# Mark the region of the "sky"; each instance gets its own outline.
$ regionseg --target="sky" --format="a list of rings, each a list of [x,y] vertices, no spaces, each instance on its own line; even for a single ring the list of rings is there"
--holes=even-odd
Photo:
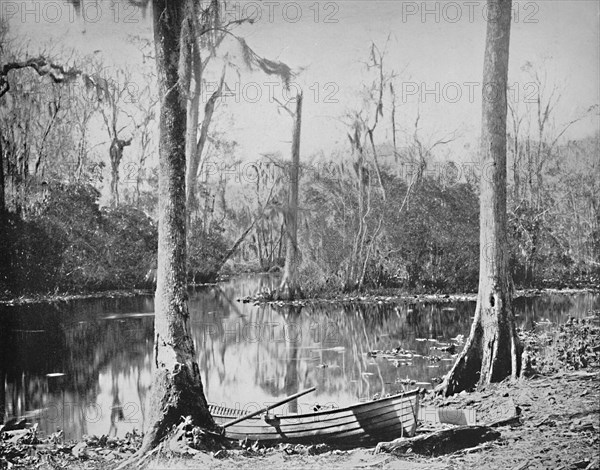
[[[374,75],[365,68],[372,42],[385,52],[385,70],[396,75],[398,139],[400,143],[414,132],[415,117],[419,115],[419,137],[425,141],[433,141],[448,135],[458,136],[450,147],[454,153],[472,152],[478,138],[481,112],[481,83],[486,20],[489,16],[485,1],[445,1],[359,0],[325,1],[304,0],[300,1],[232,1],[223,13],[228,18],[254,17],[255,21],[236,30],[260,56],[284,62],[300,73],[293,79],[304,91],[304,100],[301,154],[305,160],[318,153],[328,155],[337,150],[348,150],[348,126],[343,116],[362,107],[361,89],[372,82]],[[513,2],[509,81],[512,91],[509,97],[520,110],[535,102],[539,91],[523,68],[528,61],[545,74],[548,89],[557,86],[561,95],[555,114],[557,128],[576,117],[592,105],[600,102],[600,2],[593,0],[545,0]],[[9,21],[11,32],[19,37],[33,56],[38,48],[67,54],[72,47],[79,55],[94,54],[110,66],[127,66],[135,70],[142,62],[142,55],[129,39],[132,34],[152,38],[150,18],[125,2],[84,1],[84,18],[76,18],[71,7],[62,1],[38,0],[11,1],[0,0],[0,15]],[[276,153],[289,154],[292,122],[272,98],[283,101],[291,95],[284,93],[276,78],[255,72],[228,70],[227,81],[230,92],[219,107],[217,124],[224,135],[238,142],[238,157],[244,160],[258,159],[263,154]],[[598,116],[577,123],[565,134],[565,138],[579,138],[598,131]],[[387,119],[376,131],[376,141],[383,143],[392,139]],[[221,50],[235,59],[237,48],[234,40],[227,40]],[[217,79],[220,64],[207,72]]]

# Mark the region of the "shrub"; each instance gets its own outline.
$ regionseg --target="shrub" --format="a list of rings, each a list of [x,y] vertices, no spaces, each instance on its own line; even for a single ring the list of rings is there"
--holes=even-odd
[[[201,220],[195,220],[191,225],[187,240],[188,272],[188,281],[196,283],[214,282],[222,265],[222,261],[228,250],[228,244],[223,234],[224,230],[219,223],[213,222],[207,230],[204,231]]]
[[[89,184],[57,184],[49,190],[47,196],[28,213],[26,221],[14,214],[5,214],[0,230],[5,241],[2,256],[7,261],[0,272],[0,289],[14,295],[37,292],[62,291],[84,291],[106,289],[132,288],[143,284],[144,276],[156,258],[157,242],[157,225],[142,212],[132,207],[122,206],[115,209],[100,209],[98,202],[100,193]]]

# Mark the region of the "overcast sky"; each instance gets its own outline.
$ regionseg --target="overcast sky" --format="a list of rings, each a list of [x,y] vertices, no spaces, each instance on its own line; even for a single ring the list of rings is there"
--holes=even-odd
[[[361,107],[359,92],[364,81],[372,81],[365,68],[371,42],[386,50],[385,69],[399,73],[396,84],[399,102],[397,120],[401,129],[411,130],[418,108],[421,116],[419,125],[422,138],[438,137],[458,129],[461,136],[453,149],[472,148],[479,133],[481,80],[487,11],[484,1],[434,2],[345,0],[335,2],[315,1],[231,2],[225,14],[232,19],[247,15],[256,17],[255,23],[236,30],[262,56],[283,61],[295,69],[304,68],[295,81],[303,87],[305,96],[302,148],[303,158],[321,150],[328,154],[332,149],[346,146],[346,127],[340,120],[347,111]],[[600,53],[599,1],[545,0],[534,2],[514,2],[514,16],[511,36],[510,83],[514,85],[513,99],[523,106],[525,100],[535,101],[537,91],[521,67],[529,61],[546,71],[548,84],[560,86],[562,99],[556,113],[557,125],[569,121],[584,109],[599,102]],[[151,24],[139,11],[125,4],[111,5],[110,1],[84,3],[85,21],[74,17],[72,10],[62,1],[1,1],[1,16],[9,19],[12,32],[28,39],[31,53],[50,42],[65,50],[73,48],[81,54],[96,52],[108,64],[126,64],[135,68],[142,60],[139,51],[128,42],[128,34],[140,34],[151,38]],[[220,121],[230,137],[240,142],[240,158],[251,159],[273,151],[289,152],[291,121],[287,114],[279,114],[269,95],[282,99],[281,87],[275,85],[275,79],[258,73],[245,73],[239,78],[231,71],[227,80],[235,96],[228,97],[226,109],[234,118]],[[570,130],[568,137],[574,138],[589,134],[598,129],[598,118],[579,123]],[[382,126],[377,137],[380,143],[390,138],[389,129]],[[225,49],[235,51],[231,42]]]

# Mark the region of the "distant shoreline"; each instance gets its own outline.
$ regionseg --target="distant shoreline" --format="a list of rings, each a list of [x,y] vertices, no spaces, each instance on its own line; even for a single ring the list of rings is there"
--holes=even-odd
[[[423,302],[432,303],[476,301],[477,293],[439,293],[435,294],[402,292],[399,288],[394,293],[392,289],[385,293],[381,293],[373,289],[360,293],[350,293],[346,294],[334,293],[324,293],[320,296],[310,297],[285,303],[295,304],[326,303],[346,303],[350,302],[373,303]],[[56,303],[99,298],[124,298],[140,296],[154,296],[154,289],[129,289],[125,290],[114,290],[86,293],[24,296],[6,300],[0,300],[0,306],[11,306]],[[571,295],[585,293],[600,294],[600,286],[591,286],[578,288],[536,288],[515,290],[514,299],[521,298],[536,297],[541,295],[550,294]],[[240,300],[247,302],[274,303],[282,302],[263,299],[258,295],[253,295]],[[196,287],[219,284],[218,282],[209,284],[193,285],[188,287]]]

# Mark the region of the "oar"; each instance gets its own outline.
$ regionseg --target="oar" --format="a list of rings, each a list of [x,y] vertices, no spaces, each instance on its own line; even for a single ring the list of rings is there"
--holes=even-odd
[[[312,387],[312,388],[299,392],[284,399],[280,401],[258,410],[247,414],[243,416],[228,422],[221,426],[224,429],[228,427],[267,411],[273,408],[277,407],[304,395],[316,390],[316,387]]]

